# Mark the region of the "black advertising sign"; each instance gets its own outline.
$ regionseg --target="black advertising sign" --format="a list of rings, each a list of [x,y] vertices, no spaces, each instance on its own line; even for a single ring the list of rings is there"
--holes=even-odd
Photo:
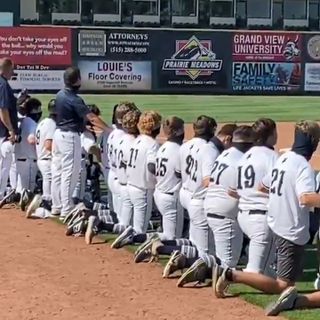
[[[130,61],[135,60],[145,61],[152,60],[152,56],[154,52],[151,47],[152,45],[153,36],[157,37],[157,32],[150,30],[126,29],[87,30],[81,29],[78,33],[78,49],[80,56],[93,56],[106,57],[111,60],[126,60]]]
[[[231,56],[231,43],[229,33],[207,32],[182,32],[176,31],[168,32],[162,32],[160,37],[158,37],[158,42],[164,44],[161,50],[158,50],[157,61],[158,85],[158,89],[174,91],[190,91],[221,92],[227,90],[228,84],[228,67]]]

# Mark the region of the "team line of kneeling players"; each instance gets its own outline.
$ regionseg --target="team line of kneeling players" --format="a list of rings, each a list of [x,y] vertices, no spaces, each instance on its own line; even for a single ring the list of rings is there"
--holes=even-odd
[[[162,121],[161,115],[154,111],[141,112],[134,103],[124,102],[115,106],[113,119],[114,129],[108,134],[89,126],[82,136],[83,165],[73,197],[78,204],[63,220],[67,225],[67,235],[84,233],[86,243],[91,244],[95,235],[101,232],[120,234],[112,244],[112,248],[118,249],[130,244],[140,244],[134,255],[135,263],[157,260],[160,254],[170,257],[163,271],[163,278],[169,278],[179,270],[182,274],[177,284],[180,288],[189,283],[201,283],[211,278],[214,294],[218,299],[230,296],[228,289],[232,283],[242,283],[266,293],[281,294],[278,300],[266,309],[266,315],[277,315],[280,311],[289,309],[320,306],[320,292],[304,296],[298,295],[295,284],[303,272],[302,258],[305,246],[309,240],[309,213],[312,208],[320,207],[320,197],[316,191],[315,173],[308,162],[317,148],[320,136],[320,127],[315,121],[302,121],[296,124],[294,141],[291,150],[280,155],[273,149],[277,142],[277,131],[275,121],[265,118],[259,119],[252,125],[225,124],[217,133],[217,123],[212,117],[200,116],[193,123],[194,137],[184,143],[184,121],[177,117],[170,117]],[[21,151],[15,147],[14,153],[22,152],[25,166],[33,170],[18,170],[20,186],[15,186],[15,169],[22,164],[9,152],[11,191],[0,201],[0,206],[18,201],[27,218],[46,218],[52,216],[51,205],[51,165],[52,139],[55,129],[54,99],[49,104],[49,117],[38,123],[41,115],[41,102],[29,97],[20,103]],[[92,189],[94,194],[91,198],[85,197],[86,179],[90,176],[98,177],[101,168],[110,194],[109,203],[99,203],[99,181]],[[147,232],[154,203],[162,216],[162,232]],[[244,235],[249,239],[248,262],[242,270],[237,269],[241,253]],[[42,195],[34,194],[37,166],[42,174]],[[185,210],[189,219],[188,236],[182,237]],[[166,140],[162,145],[157,141],[162,126]],[[91,111],[100,116],[100,110],[92,104]],[[93,166],[92,155],[97,159],[100,167]],[[318,278],[314,283],[318,290],[319,282]]]

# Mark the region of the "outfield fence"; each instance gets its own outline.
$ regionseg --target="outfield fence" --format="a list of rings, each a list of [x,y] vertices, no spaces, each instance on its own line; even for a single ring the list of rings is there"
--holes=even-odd
[[[116,93],[122,92],[131,93],[167,93],[183,94],[187,93],[204,94],[316,94],[320,92],[320,33],[261,31],[227,31],[160,29],[91,28],[43,27],[0,27],[0,57],[11,57],[15,63],[15,74],[10,83],[15,90],[24,88],[36,91],[54,91],[63,87],[63,70],[70,65],[78,65],[82,73],[82,88],[83,92]]]

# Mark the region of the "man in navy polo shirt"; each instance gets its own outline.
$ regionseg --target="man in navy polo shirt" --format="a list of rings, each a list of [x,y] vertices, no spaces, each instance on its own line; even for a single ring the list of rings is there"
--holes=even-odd
[[[6,153],[2,149],[2,144],[6,141],[10,141],[12,145],[12,153],[13,151],[13,145],[17,139],[18,133],[18,119],[17,112],[16,99],[10,86],[8,82],[11,78],[13,74],[14,66],[13,62],[9,58],[5,58],[0,60],[0,184],[5,186],[4,188],[0,188],[0,190],[4,190],[8,180],[9,170],[10,172],[11,161],[6,161],[4,153]],[[0,200],[2,200],[4,196],[3,192],[0,192]]]
[[[84,130],[87,124],[89,124],[104,131],[111,130],[103,120],[91,112],[80,96],[77,94],[81,85],[81,79],[80,70],[75,67],[69,67],[64,74],[64,78],[65,88],[59,91],[56,97],[57,128],[53,138],[52,177],[52,215],[56,216],[60,215],[62,221],[66,216],[73,209],[74,205],[72,199],[72,195],[78,179],[81,166],[81,146],[80,135]]]

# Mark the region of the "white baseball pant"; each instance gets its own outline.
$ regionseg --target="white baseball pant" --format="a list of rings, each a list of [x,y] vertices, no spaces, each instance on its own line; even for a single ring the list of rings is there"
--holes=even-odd
[[[245,211],[240,211],[238,215],[238,220],[241,230],[247,235],[250,240],[249,246],[248,263],[246,268],[244,271],[257,273],[270,274],[270,266],[274,259],[275,255],[275,247],[273,243],[273,235],[271,230],[268,225],[267,220],[267,214],[250,214],[250,211]]]
[[[17,187],[17,171],[15,159],[14,154],[12,157],[12,161],[10,169],[9,177],[10,181],[10,185],[12,189],[16,189]]]
[[[18,193],[21,193],[23,189],[26,189],[31,191],[34,192],[36,184],[36,177],[38,168],[37,165],[36,159],[16,159],[17,181],[17,189],[16,189]]]
[[[120,218],[121,216],[120,224],[127,226],[132,225],[133,209],[133,205],[131,201],[128,189],[128,185],[123,185],[119,184],[119,188],[121,201],[121,211]]]
[[[86,182],[87,178],[86,163],[86,158],[82,158],[81,161],[80,171],[79,174],[74,192],[73,193],[73,198],[76,198],[80,200],[83,200],[85,195]]]
[[[62,217],[66,216],[71,211],[74,206],[72,199],[72,195],[74,191],[79,175],[81,164],[81,142],[79,133],[75,132],[67,132],[56,129],[53,140],[52,175],[52,211],[55,213],[60,213]]]
[[[41,173],[42,177],[42,198],[45,200],[51,200],[51,187],[52,177],[51,168],[52,162],[49,158],[45,160],[39,160],[37,161],[38,167]]]
[[[12,145],[12,143],[8,141],[4,141],[3,137],[0,141],[0,193],[0,198],[1,200],[4,196],[8,182],[10,172],[10,168],[13,161],[14,145]]]
[[[207,218],[209,226],[212,231],[214,239],[215,249],[215,253],[217,257],[221,260],[222,267],[227,268],[225,267],[234,268],[237,266],[241,253],[242,246],[243,240],[243,233],[241,229],[237,220],[232,219],[225,217],[212,214],[212,216],[208,216]]]
[[[137,234],[146,234],[150,220],[152,214],[153,194],[154,190],[141,189],[131,185],[128,185],[128,190],[131,201],[133,205],[133,227]]]
[[[204,199],[198,199],[192,198],[192,193],[186,189],[182,188],[180,191],[180,201],[183,207],[188,211],[190,222],[190,240],[197,248],[200,253],[208,253],[209,249],[209,229],[207,219],[204,210]]]
[[[155,203],[159,211],[162,216],[162,225],[163,233],[159,234],[161,241],[169,240],[173,240],[177,238],[181,238],[182,234],[184,217],[184,212],[179,200],[179,193],[177,192],[170,194],[161,192],[161,191],[156,189],[154,193],[154,197]]]
[[[119,187],[119,183],[114,170],[110,170],[108,176],[108,187],[112,194],[112,202],[113,210],[116,214],[119,220],[120,220],[121,208],[121,201]]]

